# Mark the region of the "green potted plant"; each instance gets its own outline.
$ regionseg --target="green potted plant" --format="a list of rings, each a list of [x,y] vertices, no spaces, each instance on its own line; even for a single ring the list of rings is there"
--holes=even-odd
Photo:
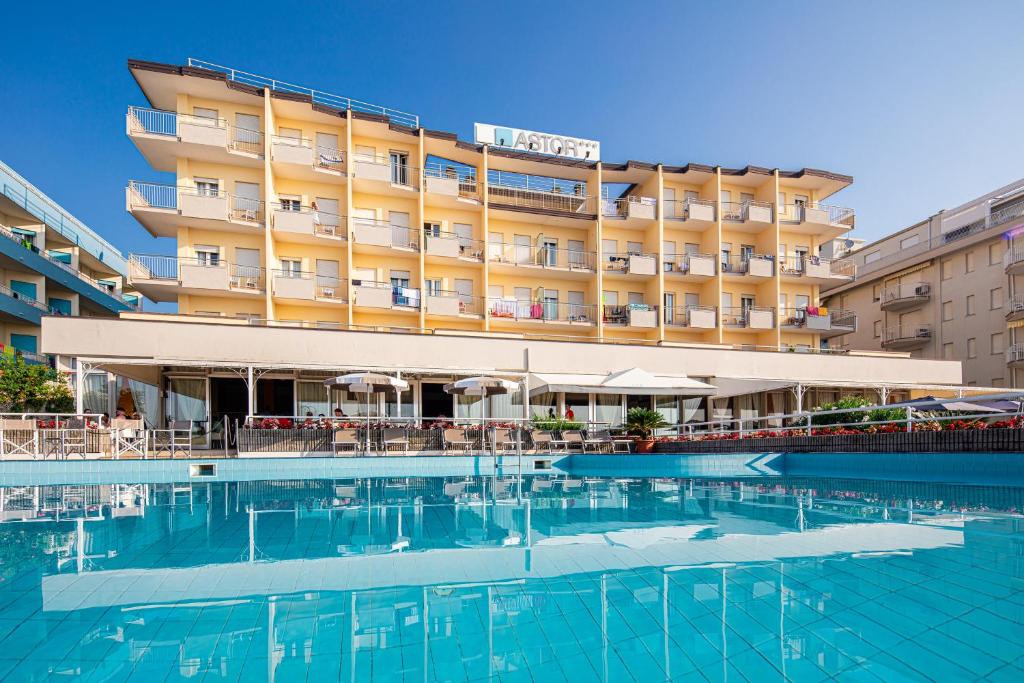
[[[667,422],[659,411],[638,407],[628,410],[624,426],[626,433],[635,437],[636,448],[638,453],[649,453],[653,451],[654,441],[653,434],[655,430],[668,426]]]

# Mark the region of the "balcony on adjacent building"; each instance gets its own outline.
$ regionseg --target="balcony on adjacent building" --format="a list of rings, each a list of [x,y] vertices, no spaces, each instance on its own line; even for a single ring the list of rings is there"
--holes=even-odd
[[[771,278],[775,275],[775,258],[770,255],[748,253],[738,255],[722,256],[721,261],[722,275],[733,278],[738,277]]]
[[[443,163],[427,163],[423,173],[424,188],[426,192],[425,202],[430,205],[465,209],[480,204],[480,191],[474,168],[461,164],[448,164]]]
[[[1020,343],[1013,343],[1006,349],[1005,354],[1006,364],[1014,366],[1024,365],[1024,344]]]
[[[533,270],[543,270],[554,275],[576,278],[584,278],[596,272],[596,252],[559,248],[541,243],[521,244],[489,243],[487,249],[492,271]]]
[[[418,311],[420,307],[420,290],[392,283],[366,280],[352,280],[353,302],[356,307],[402,311]]]
[[[722,220],[735,224],[729,228],[735,230],[739,224],[744,229],[755,232],[774,224],[773,203],[762,201],[751,200],[742,202],[721,202]]]
[[[803,308],[788,308],[780,310],[780,326],[783,331],[789,332],[815,334],[825,337],[830,337],[855,332],[856,328],[857,317],[854,311],[834,311],[817,307],[805,307]]]
[[[824,284],[845,282],[853,280],[856,272],[856,267],[853,261],[848,259],[831,259],[819,256],[803,255],[780,257],[780,270],[783,277],[799,279],[810,284]]]
[[[658,258],[657,254],[643,253],[602,253],[602,259],[604,263],[604,271],[607,276],[623,276],[648,277],[657,275],[657,266]]]
[[[276,176],[284,178],[314,182],[334,182],[345,177],[344,153],[335,147],[318,146],[311,139],[282,135],[273,135],[271,139],[271,165]]]
[[[886,287],[881,291],[880,306],[881,310],[894,311],[905,311],[917,308],[928,302],[931,297],[931,288],[930,283],[919,281],[918,282],[900,283]]]
[[[603,199],[601,208],[603,217],[611,225],[619,227],[633,227],[642,228],[657,218],[657,199],[649,197],[630,195],[614,199]]]
[[[551,218],[564,220],[570,224],[577,220],[597,220],[594,198],[587,195],[586,183],[550,178],[545,178],[493,170],[488,172],[487,190],[489,206],[496,211],[523,212],[547,215]],[[514,220],[522,220],[514,216],[509,216]],[[551,220],[547,222],[559,222]]]
[[[1006,250],[1003,255],[1004,269],[1005,273],[1009,275],[1015,275],[1024,274],[1024,241],[1015,239],[1008,242]]]
[[[528,324],[555,325],[592,326],[596,324],[597,307],[592,304],[565,302],[547,299],[533,301],[510,298],[491,298],[488,302],[488,313],[493,324],[505,321]]]
[[[629,304],[625,305],[602,305],[603,323],[608,326],[618,326],[642,329],[648,329],[657,328],[659,323],[658,312],[658,306],[643,304]]]
[[[139,292],[154,301],[176,301],[179,294],[213,294],[247,296],[265,293],[265,272],[262,267],[230,264],[210,254],[200,257],[185,257],[132,254],[129,260],[129,283]]]
[[[416,192],[419,186],[420,169],[412,167],[408,163],[388,156],[363,154],[352,154],[352,165],[353,187],[360,191],[407,196],[411,192]]]
[[[296,203],[272,203],[272,232],[277,239],[283,242],[307,244],[327,244],[344,240],[346,236],[346,224],[345,217],[310,206],[301,206]]]
[[[670,328],[685,328],[698,330],[715,329],[717,325],[717,310],[716,306],[690,305],[680,307],[666,308],[664,312],[665,325]]]
[[[347,295],[347,283],[345,279],[332,276],[319,275],[315,273],[289,270],[274,270],[272,274],[273,287],[272,292],[275,298],[290,300],[306,304],[325,304],[332,305],[345,303]]]
[[[673,221],[668,227],[699,231],[712,226],[716,224],[716,203],[711,200],[691,198],[682,200],[669,200],[663,202],[663,213],[665,221]],[[675,223],[682,222],[681,226]]]
[[[819,236],[822,241],[837,237],[854,228],[855,216],[853,209],[817,203],[794,203],[778,207],[780,223],[785,224],[782,230],[788,233],[795,233]]]
[[[718,256],[713,254],[688,253],[690,254],[664,254],[663,259],[663,269],[666,276],[691,281],[699,281],[706,280],[716,275],[717,271]]]
[[[426,292],[425,299],[425,310],[427,315],[438,316],[480,318],[483,313],[483,302],[481,298],[448,290],[435,290]]]
[[[765,330],[775,328],[775,307],[745,306],[743,307],[723,307],[720,312],[723,326],[732,329]]]
[[[353,245],[357,247],[359,251],[370,253],[381,253],[390,249],[415,252],[420,250],[419,236],[420,231],[404,226],[393,224],[387,221],[365,218],[353,218]]]
[[[177,237],[178,228],[184,226],[236,232],[249,232],[261,226],[264,220],[264,206],[262,200],[228,194],[215,188],[203,187],[199,188],[131,181],[126,190],[127,209],[152,235],[160,237]]]
[[[1024,319],[1024,294],[1019,293],[1013,295],[1006,300],[1007,311],[1005,317],[1007,322],[1015,322]]]
[[[882,330],[881,339],[882,348],[888,350],[911,350],[923,347],[932,339],[932,328],[930,324],[906,324],[889,327]]]
[[[458,259],[476,262],[482,262],[484,245],[482,241],[474,239],[454,233],[437,230],[424,229],[425,253],[427,257],[435,257],[440,260],[453,259]]]

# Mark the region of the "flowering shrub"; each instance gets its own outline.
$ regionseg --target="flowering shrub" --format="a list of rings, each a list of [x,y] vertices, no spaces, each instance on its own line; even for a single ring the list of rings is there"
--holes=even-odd
[[[915,423],[912,431],[971,431],[991,429],[1024,429],[1024,416],[1015,416],[1009,419],[989,423],[980,419],[954,419],[939,421],[935,420]],[[659,442],[711,441],[806,436],[808,431],[804,428],[752,431],[741,434],[737,432],[714,432],[658,438]],[[902,421],[884,424],[875,424],[860,426],[824,426],[812,428],[810,436],[823,436],[897,433],[906,431],[906,425]]]

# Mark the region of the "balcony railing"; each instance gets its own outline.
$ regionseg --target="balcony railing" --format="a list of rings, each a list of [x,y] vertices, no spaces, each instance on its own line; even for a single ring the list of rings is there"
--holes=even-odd
[[[271,140],[272,144],[279,144],[290,145],[310,149],[312,148],[312,141],[307,138],[284,135],[271,135]]]
[[[319,275],[312,272],[276,269],[271,272],[276,281],[279,278],[289,280],[301,280],[309,283],[307,292],[302,298],[311,296],[314,298],[342,302],[346,301],[347,295],[347,280],[333,276]]]
[[[135,181],[130,181],[128,187],[129,207],[136,208],[169,209],[174,210],[178,209],[178,198],[179,190],[178,186]]]
[[[62,314],[59,310],[48,306],[36,299],[15,291],[6,285],[0,283],[0,292],[39,310],[44,313]]]
[[[882,346],[888,346],[919,343],[924,343],[931,339],[932,335],[932,328],[930,324],[907,324],[888,327],[882,330],[881,339]]]
[[[420,250],[419,238],[421,231],[409,227],[396,225],[384,220],[359,217],[353,217],[353,227],[355,231],[355,242],[372,246],[379,246],[403,249]]]
[[[630,195],[630,196],[613,199],[602,199],[602,213],[605,217],[626,219],[631,218],[654,220],[657,216],[657,202],[655,198]]]
[[[664,309],[665,319],[665,325],[673,327],[689,327],[694,326],[706,329],[717,328],[717,306],[689,305],[669,308]]]
[[[770,277],[774,276],[775,257],[770,255],[749,253],[736,255],[723,256],[720,260],[722,274],[745,275],[760,277]]]
[[[722,217],[723,221],[740,222],[755,221],[769,223],[773,221],[773,204],[769,202],[753,200],[741,202],[721,202]]]
[[[717,274],[719,257],[714,254],[689,253],[691,254],[663,254],[663,269],[665,273],[679,273],[677,274],[711,277]]]
[[[575,182],[551,178],[541,178],[503,172],[495,170],[488,173],[488,191],[489,201],[496,205],[506,205],[521,208],[527,208],[564,213],[576,214],[583,218],[593,218],[596,214],[593,198],[586,195],[586,184],[582,182]]]
[[[724,307],[720,309],[720,313],[723,326],[730,327],[769,329],[774,327],[775,307],[747,306],[745,307]]]
[[[427,314],[434,313],[481,316],[484,311],[484,300],[479,297],[450,290],[428,290],[426,294],[427,300]],[[439,308],[442,310],[432,310],[433,300],[439,300],[445,304]]]
[[[337,148],[322,146],[317,146],[315,150],[314,165],[318,168],[330,171],[335,171],[340,172],[344,170],[344,152]]]
[[[390,182],[391,184],[415,189],[418,185],[420,176],[420,169],[404,164],[393,162],[390,157],[383,155],[360,154],[354,154],[353,160],[357,167],[357,176],[361,175],[373,180]],[[358,167],[362,165],[365,169],[360,175]]]
[[[1003,259],[1005,269],[1009,269],[1018,265],[1024,262],[1024,243],[1015,239],[1010,241],[1004,254]]]
[[[479,187],[477,181],[475,168],[441,163],[430,163],[423,169],[423,175],[428,186],[431,184],[430,179],[436,179],[448,182],[456,188],[457,196],[473,199],[479,198]]]
[[[819,256],[803,255],[779,257],[781,272],[783,276],[799,277],[803,276],[819,278],[852,278],[856,272],[855,263],[849,259],[831,259]]]
[[[930,283],[919,281],[920,282],[902,283],[884,288],[881,293],[880,305],[884,308],[889,306],[918,303],[926,301],[930,299],[931,291]]]
[[[821,314],[819,307],[794,307],[779,309],[780,324],[784,326],[812,329],[829,330],[835,325],[837,320],[849,320],[851,315],[855,317],[855,313],[844,311],[829,311]]]
[[[229,126],[226,120],[221,118],[206,117],[163,110],[131,106],[127,115],[129,134],[163,135],[176,138],[179,134],[178,126],[183,123],[227,130]]]
[[[602,308],[603,321],[606,325],[621,326],[645,327],[649,328],[658,326],[658,306],[646,304],[604,304]]]
[[[488,247],[489,259],[494,262],[528,266],[538,266],[546,268],[575,271],[596,272],[596,252],[531,245],[520,245],[500,243],[489,243]]]
[[[709,200],[691,198],[682,200],[669,200],[663,202],[664,219],[669,220],[698,220],[715,221],[716,202]]]
[[[230,148],[238,152],[259,156],[263,156],[263,134],[261,131],[232,126],[231,129]]]
[[[346,238],[347,233],[345,217],[334,213],[325,211],[315,206],[299,205],[295,203],[286,203],[276,202],[271,204],[272,210],[276,212],[286,212],[310,217],[313,233],[317,235]]]
[[[853,209],[812,202],[813,203],[803,203],[787,204],[779,207],[779,216],[780,222],[793,223],[809,222],[850,228],[854,227],[855,213]]]
[[[641,275],[653,275],[657,274],[658,255],[653,253],[601,253],[605,272]]]
[[[590,304],[572,303],[546,300],[542,301],[523,301],[491,298],[488,302],[489,315],[493,319],[509,319],[527,321],[594,324],[596,320],[597,306]]]
[[[1005,354],[1007,364],[1024,361],[1024,344],[1018,343],[1014,343],[1007,348]]]
[[[172,280],[177,281],[179,277],[178,265],[179,257],[172,256],[131,254],[129,258],[129,277],[133,280]],[[185,261],[189,259],[179,259]]]
[[[262,223],[265,221],[264,206],[264,202],[261,200],[232,195],[230,198],[230,205],[231,219],[238,221],[253,223]]]
[[[476,240],[452,232],[424,229],[425,250],[428,255],[447,256],[458,258],[465,258],[482,261],[484,244],[482,240]]]

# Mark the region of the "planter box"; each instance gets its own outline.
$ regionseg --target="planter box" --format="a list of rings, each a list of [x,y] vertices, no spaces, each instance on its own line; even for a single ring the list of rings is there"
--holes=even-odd
[[[426,255],[458,258],[460,255],[460,245],[458,240],[454,238],[440,237],[427,234],[426,237]]]
[[[774,273],[774,262],[764,258],[750,258],[748,262],[747,274],[751,276],[760,277],[773,277]]]
[[[179,208],[182,216],[187,218],[221,220],[226,220],[228,215],[228,201],[226,196],[211,196],[196,194],[189,192],[182,192],[179,197]]]
[[[459,181],[455,178],[440,178],[427,176],[425,179],[425,188],[427,192],[435,193],[441,195],[455,197],[459,197]]]
[[[273,142],[271,147],[272,157],[273,161],[278,162],[299,164],[307,166],[313,166],[313,151],[311,147],[301,145],[296,143],[278,142]]]
[[[461,309],[459,297],[426,295],[426,312],[429,314],[451,316],[455,316],[459,315]]]
[[[227,148],[228,132],[226,127],[219,126],[212,122],[208,124],[186,121],[179,119],[177,127],[178,136],[182,143],[205,145]]]
[[[656,257],[643,255],[630,255],[628,265],[628,273],[642,275],[655,275],[657,271],[656,261]]]

